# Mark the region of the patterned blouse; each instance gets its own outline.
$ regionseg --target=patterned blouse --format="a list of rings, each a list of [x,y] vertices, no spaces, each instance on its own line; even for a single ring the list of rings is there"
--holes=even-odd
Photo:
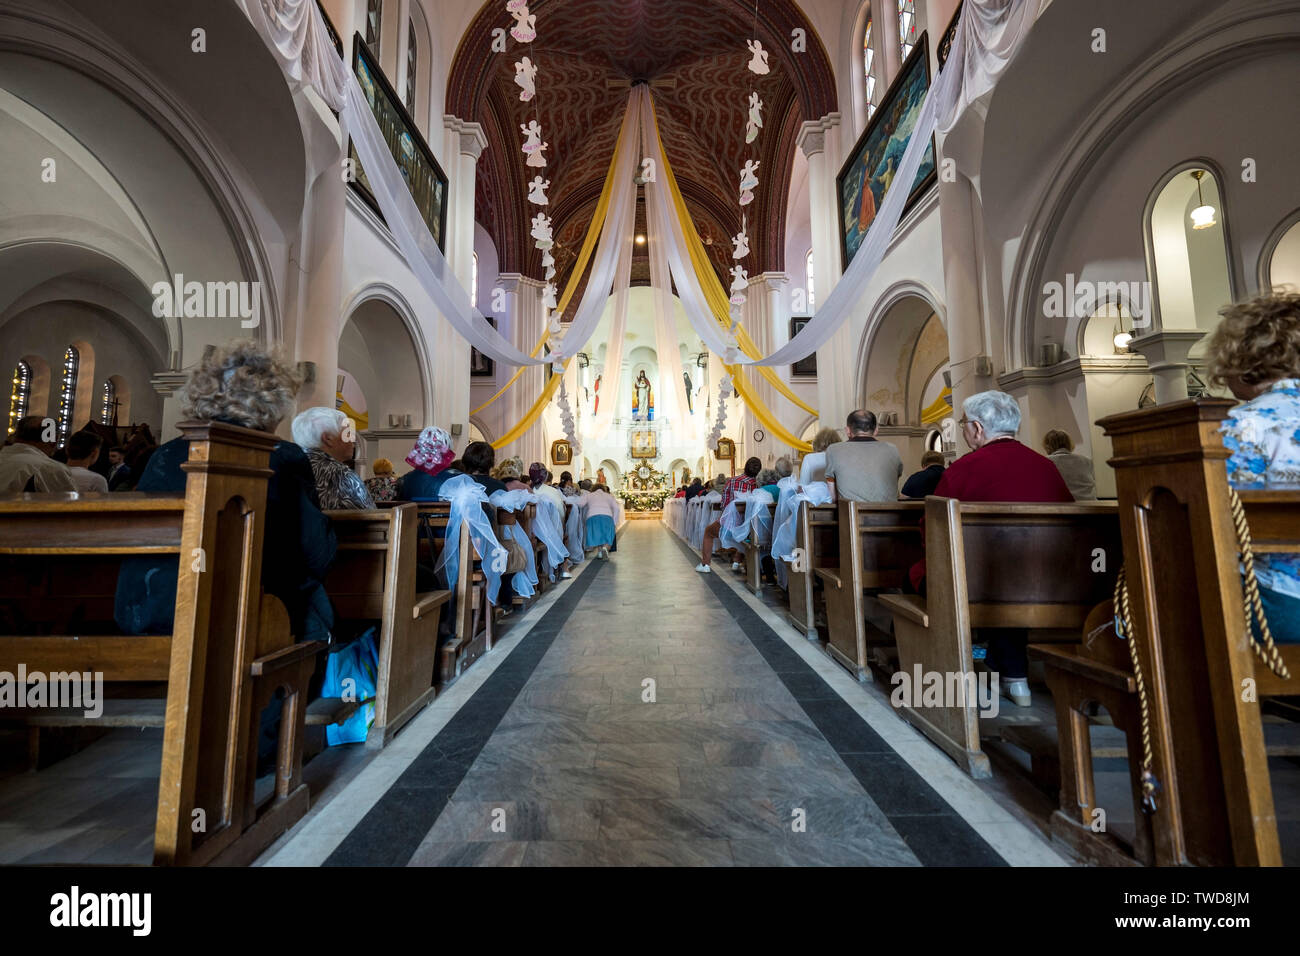
[[[390,474],[379,476],[375,476],[365,480],[365,485],[375,502],[396,501],[398,481],[397,476]]]
[[[1257,397],[1234,408],[1222,427],[1223,442],[1231,454],[1227,462],[1228,480],[1237,489],[1300,489],[1300,379],[1290,378],[1276,381]],[[1300,554],[1281,555],[1256,555],[1255,564],[1259,585],[1300,600]]]
[[[321,510],[373,509],[375,505],[364,483],[345,463],[338,461],[320,449],[314,449],[308,452],[320,504]]]

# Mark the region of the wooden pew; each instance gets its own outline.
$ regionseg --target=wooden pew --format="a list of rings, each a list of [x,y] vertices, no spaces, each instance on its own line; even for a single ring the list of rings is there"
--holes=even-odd
[[[866,503],[840,499],[834,507],[839,559],[836,567],[818,567],[815,572],[823,583],[829,633],[828,654],[857,677],[860,682],[870,682],[865,596],[889,589],[902,588],[907,582],[908,569],[922,557],[920,520],[924,509],[923,503],[913,501]]]
[[[1229,455],[1217,430],[1234,402],[1203,398],[1112,416],[1098,422],[1112,439],[1132,622],[1132,636],[1148,696],[1154,774],[1160,785],[1155,812],[1139,822],[1138,859],[1160,865],[1281,865],[1281,857],[1259,700],[1270,695],[1300,695],[1300,645],[1277,645],[1290,679],[1277,676],[1252,652],[1242,600],[1235,532],[1224,463]],[[1256,554],[1300,552],[1300,492],[1242,491],[1240,495]],[[1089,753],[1072,716],[1062,724],[1062,809],[1054,829],[1078,838],[1079,824],[1093,810]],[[1131,765],[1143,759],[1141,744],[1128,747]],[[1036,648],[1059,671],[1063,664]]]
[[[450,636],[442,645],[439,652],[438,684],[445,684],[456,678],[475,660],[492,647],[495,635],[492,607],[487,599],[487,581],[482,571],[475,568],[474,564],[479,558],[466,524],[462,524],[454,540],[459,552],[457,580],[447,585],[454,599],[454,617],[451,623]],[[445,534],[450,515],[450,503],[440,502],[416,502],[420,520],[430,534],[421,534],[418,546],[419,562],[425,568],[434,569],[447,540],[437,533]]]
[[[933,496],[925,499],[925,550],[927,595],[885,594],[880,599],[893,615],[900,669],[911,681],[917,672],[959,676],[973,673],[972,628],[1030,629],[1033,640],[1076,641],[1089,612],[1112,592],[1121,553],[1117,511],[1114,503],[1093,502],[1066,504],[968,503]],[[903,716],[934,741],[975,778],[990,776],[988,758],[980,748],[977,701],[968,700],[948,706],[900,707]]]
[[[450,590],[417,591],[416,574],[418,515],[416,504],[405,503],[387,509],[371,511],[343,510],[328,512],[338,539],[338,553],[325,584],[337,615],[336,628],[341,634],[348,626],[357,633],[368,624],[379,624],[378,661],[374,718],[366,740],[367,748],[381,748],[434,697],[439,615],[452,596]]]
[[[776,502],[765,505],[768,511],[768,531],[765,544],[759,540],[757,523],[750,524],[750,532],[744,542],[744,556],[746,587],[757,596],[762,590],[762,558],[769,553],[776,507]],[[743,520],[745,516],[746,503],[740,503],[738,507],[738,516]]]
[[[6,604],[33,629],[0,637],[0,670],[102,672],[107,683],[151,686],[166,697],[160,715],[158,701],[123,701],[114,706],[119,726],[161,725],[164,729],[155,835],[155,864],[246,864],[308,810],[308,792],[300,777],[307,688],[321,642],[294,643],[284,606],[260,587],[269,456],[275,436],[224,424],[189,422],[178,427],[190,441],[185,494],[23,495],[0,498],[0,554],[6,582],[23,581],[30,590]],[[112,598],[120,561],[134,555],[179,557],[176,607],[172,635],[123,637],[112,622]],[[271,797],[258,804],[254,799],[259,715],[271,697],[284,694],[275,787]],[[73,628],[60,627],[60,615],[72,614]]]
[[[800,503],[796,528],[795,560],[785,561],[788,577],[788,605],[787,620],[811,641],[818,641],[820,637],[816,623],[816,595],[817,569],[823,568],[837,573],[840,566],[839,553],[838,510],[835,505],[811,505],[806,501]]]

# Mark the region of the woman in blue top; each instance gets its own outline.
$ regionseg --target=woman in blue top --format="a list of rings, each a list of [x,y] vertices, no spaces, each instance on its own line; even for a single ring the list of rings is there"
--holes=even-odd
[[[1223,320],[1207,342],[1207,366],[1213,383],[1225,385],[1243,403],[1231,411],[1222,428],[1224,444],[1231,453],[1227,463],[1228,480],[1235,489],[1300,489],[1300,294],[1276,292],[1227,307],[1221,312]],[[1300,643],[1300,554],[1259,554],[1254,560],[1264,612],[1275,640],[1280,643]]]

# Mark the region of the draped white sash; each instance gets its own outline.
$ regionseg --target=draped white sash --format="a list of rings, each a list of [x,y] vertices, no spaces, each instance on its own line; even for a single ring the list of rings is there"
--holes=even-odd
[[[490,503],[486,490],[468,475],[457,475],[445,482],[439,490],[439,498],[452,504],[446,531],[447,539],[434,570],[445,570],[446,579],[453,588],[459,571],[459,550],[455,545],[461,526],[468,521],[470,537],[481,559],[482,569],[487,580],[489,602],[495,604],[499,593],[502,573],[507,563],[508,553],[498,540],[482,506]]]

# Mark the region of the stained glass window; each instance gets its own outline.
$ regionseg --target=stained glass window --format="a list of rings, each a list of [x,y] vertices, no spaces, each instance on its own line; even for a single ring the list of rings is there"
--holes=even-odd
[[[75,346],[69,346],[65,352],[57,424],[57,437],[56,444],[60,449],[64,446],[70,432],[73,418],[77,386],[79,363],[79,353]]]
[[[365,42],[378,57],[382,23],[382,0],[367,0],[365,27]]]
[[[19,361],[14,369],[12,381],[11,398],[7,434],[12,434],[16,427],[17,422],[27,414],[29,405],[32,375],[30,366],[25,361]]]
[[[115,425],[116,389],[111,379],[107,379],[103,383],[102,394],[101,425]]]
[[[872,20],[868,18],[865,31],[863,52],[865,69],[865,85],[867,105],[867,117],[869,120],[875,110],[875,99],[876,77],[873,70],[874,52],[872,45]]]
[[[415,116],[418,57],[417,38],[413,22],[408,20],[408,44],[406,70],[406,97],[405,106],[413,119]]]
[[[901,60],[905,60],[917,42],[917,33],[915,7],[915,0],[898,0]]]

